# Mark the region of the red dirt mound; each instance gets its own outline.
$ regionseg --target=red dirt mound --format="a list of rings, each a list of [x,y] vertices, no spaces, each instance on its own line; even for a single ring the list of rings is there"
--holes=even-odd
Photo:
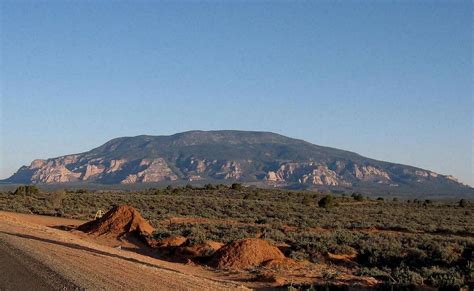
[[[182,236],[172,236],[165,238],[156,242],[156,247],[162,248],[173,247],[178,247],[182,245],[187,242],[187,238],[186,238]]]
[[[276,259],[281,259],[285,258],[282,252],[276,247],[261,239],[250,238],[232,242],[219,249],[214,255],[210,265],[222,269],[247,269],[251,267],[258,266],[265,262]]]
[[[79,226],[78,229],[85,232],[98,235],[113,235],[118,237],[126,234],[135,233],[141,235],[150,235],[154,230],[152,226],[146,221],[136,209],[127,205],[120,206],[115,206],[103,216],[99,219],[91,221]]]
[[[187,246],[183,247],[179,250],[182,255],[186,257],[191,258],[205,257],[213,254],[214,253],[223,246],[223,244],[218,242],[208,240],[202,243],[190,246]]]

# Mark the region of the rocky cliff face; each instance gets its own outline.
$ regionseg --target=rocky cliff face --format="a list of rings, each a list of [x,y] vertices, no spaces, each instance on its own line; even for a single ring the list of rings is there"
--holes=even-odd
[[[31,172],[31,176],[29,180],[24,182],[35,183],[47,183],[45,184],[75,182],[81,181],[96,182],[106,181],[110,179],[117,183],[128,184],[143,182],[149,182],[174,181],[179,178],[168,166],[165,160],[161,158],[155,159],[145,159],[130,161],[124,159],[116,160],[95,159],[89,160],[78,155],[73,155],[47,160],[34,160],[29,167],[23,167],[10,179],[14,180],[15,176],[21,175],[25,172]]]
[[[362,182],[369,182],[388,185],[392,187],[399,186],[393,180],[400,180],[397,175],[377,166],[367,165],[360,165],[353,163],[349,165],[338,160],[334,165],[329,165],[325,163],[312,162],[306,163],[285,163],[281,164],[277,171],[269,171],[266,175],[265,180],[272,183],[279,183],[296,182],[304,184],[335,186],[350,186]],[[413,177],[417,176],[417,182],[427,181],[431,178],[435,178],[439,175],[429,171],[417,170]]]
[[[21,167],[8,181],[18,183],[55,183],[84,182],[124,184],[169,182],[176,181],[200,181],[213,180],[251,182],[283,187],[299,185],[307,187],[323,187],[347,189],[383,189],[393,191],[398,188],[431,191],[438,189],[453,189],[460,191],[473,189],[458,182],[453,177],[440,175],[427,170],[369,159],[350,152],[324,147],[270,133],[227,131],[204,132],[198,131],[168,136],[142,136],[116,139],[88,152],[44,160],[35,160],[28,166]]]

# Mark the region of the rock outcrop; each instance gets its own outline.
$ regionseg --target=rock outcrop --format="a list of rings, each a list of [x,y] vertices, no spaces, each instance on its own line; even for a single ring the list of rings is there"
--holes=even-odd
[[[139,166],[141,168],[143,168],[143,170],[137,173],[128,175],[125,179],[120,182],[123,184],[128,184],[140,182],[146,183],[159,182],[166,180],[169,181],[174,181],[178,179],[178,177],[168,166],[165,160],[161,158],[152,160],[144,159],[140,161]]]

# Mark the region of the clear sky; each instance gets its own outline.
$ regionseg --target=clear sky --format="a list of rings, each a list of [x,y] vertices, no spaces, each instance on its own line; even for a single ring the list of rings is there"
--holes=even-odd
[[[372,158],[413,165],[458,177],[461,181],[474,185],[473,160],[474,153],[473,112],[473,1],[397,1],[287,2],[213,1],[209,2],[97,1],[6,1],[1,2],[1,91],[0,178],[6,178],[18,168],[37,158],[45,158],[86,151],[116,137],[145,134],[160,135],[196,129],[233,129],[271,131],[319,144],[353,151]]]

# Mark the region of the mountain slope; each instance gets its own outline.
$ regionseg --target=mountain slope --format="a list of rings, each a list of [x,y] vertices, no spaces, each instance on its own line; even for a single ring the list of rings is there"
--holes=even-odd
[[[369,159],[351,152],[316,145],[303,141],[268,132],[228,131],[191,131],[168,136],[146,136],[126,137],[114,139],[88,152],[44,160],[35,160],[28,166],[22,167],[6,181],[13,183],[57,183],[78,182],[111,184],[154,183],[178,181],[242,181],[283,187],[326,188],[349,190],[396,192],[455,193],[469,192],[473,189],[458,182],[452,177],[413,167]]]

